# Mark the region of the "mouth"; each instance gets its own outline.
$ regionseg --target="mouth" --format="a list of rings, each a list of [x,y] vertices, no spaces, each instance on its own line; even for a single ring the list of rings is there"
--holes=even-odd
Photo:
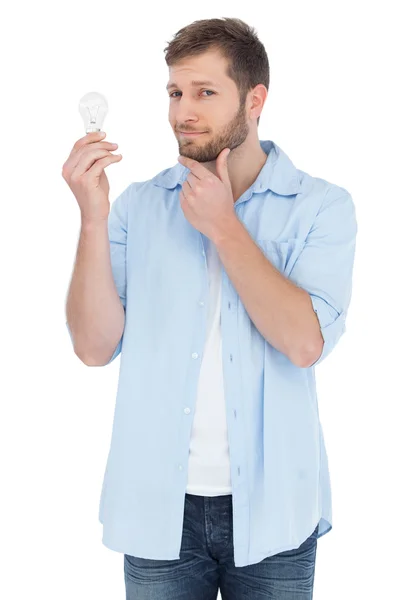
[[[188,137],[196,137],[205,133],[207,132],[188,132],[190,133],[180,131],[178,132],[181,136]]]

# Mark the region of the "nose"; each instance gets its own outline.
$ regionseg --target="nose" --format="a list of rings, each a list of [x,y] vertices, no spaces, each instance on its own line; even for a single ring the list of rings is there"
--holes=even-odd
[[[174,113],[175,121],[177,123],[181,123],[182,127],[178,126],[176,129],[186,131],[185,122],[188,126],[189,131],[192,129],[197,130],[196,124],[199,120],[194,111],[193,107],[191,105],[191,99],[186,97],[186,99],[180,98],[179,105],[176,109]]]

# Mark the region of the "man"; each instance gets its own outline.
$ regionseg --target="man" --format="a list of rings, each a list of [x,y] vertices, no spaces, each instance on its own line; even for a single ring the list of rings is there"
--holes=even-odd
[[[69,328],[77,355],[88,365],[107,365],[121,353],[120,375],[111,446],[101,495],[99,519],[103,525],[103,544],[123,554],[127,600],[153,598],[216,599],[220,589],[223,600],[312,599],[317,539],[332,528],[330,484],[324,440],[318,414],[314,369],[332,350],[343,333],[350,300],[357,228],[353,199],[345,189],[299,170],[275,142],[258,140],[257,127],[269,88],[268,56],[253,30],[238,19],[211,19],[196,22],[181,30],[170,44],[166,58],[169,69],[169,121],[179,146],[179,162],[148,181],[132,183],[113,203],[109,217],[103,167],[118,159],[96,133],[77,142],[64,168],[82,210],[81,240],[67,306]],[[89,176],[101,182],[89,187]]]

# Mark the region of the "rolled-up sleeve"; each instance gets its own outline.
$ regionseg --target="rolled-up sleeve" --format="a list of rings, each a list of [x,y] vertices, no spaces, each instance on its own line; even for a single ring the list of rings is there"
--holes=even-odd
[[[108,232],[110,247],[110,253],[112,272],[115,285],[120,299],[125,311],[126,311],[126,289],[127,285],[126,264],[127,233],[128,219],[128,205],[129,197],[133,184],[130,184],[115,200],[111,206],[108,221]],[[124,331],[113,354],[110,359],[106,364],[110,364],[121,352],[123,340]],[[68,332],[73,344],[73,336],[67,321],[66,324]]]
[[[346,329],[345,322],[352,294],[352,278],[355,254],[357,232],[358,228],[357,224],[355,206],[351,196],[347,191],[337,186],[333,186],[328,189],[321,207],[309,232],[303,248],[289,275],[290,279],[309,293],[314,310],[318,318],[322,335],[324,342],[322,351],[319,357],[310,367],[315,367],[329,355]]]

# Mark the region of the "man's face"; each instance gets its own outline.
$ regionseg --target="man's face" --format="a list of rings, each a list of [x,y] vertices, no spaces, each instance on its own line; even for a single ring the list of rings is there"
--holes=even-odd
[[[228,147],[232,150],[242,144],[247,138],[249,130],[245,104],[240,105],[237,85],[224,73],[227,66],[226,59],[216,51],[208,51],[199,56],[184,60],[170,68],[169,85],[173,82],[177,85],[167,90],[170,96],[169,113],[169,122],[178,141],[180,155],[192,158],[199,162],[208,162],[215,161],[222,150]],[[184,136],[179,131],[190,132],[206,132],[196,136]],[[192,80],[210,81],[214,84],[192,85]]]

